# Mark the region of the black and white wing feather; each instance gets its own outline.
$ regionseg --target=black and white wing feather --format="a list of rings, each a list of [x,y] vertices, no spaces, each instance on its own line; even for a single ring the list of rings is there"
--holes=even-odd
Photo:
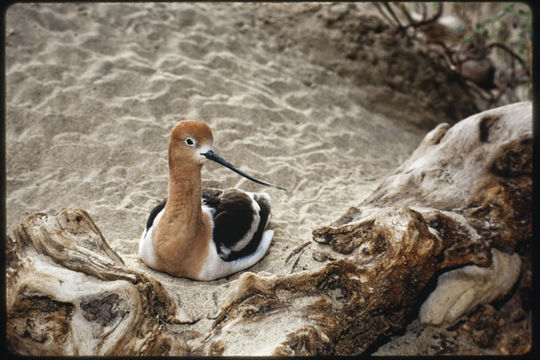
[[[203,206],[208,206],[213,214],[213,220],[214,226],[213,233],[213,237],[219,256],[225,261],[233,261],[251,254],[256,251],[261,241],[263,233],[268,221],[270,210],[270,203],[268,195],[264,193],[248,193],[234,189],[221,190],[215,189],[203,189]]]

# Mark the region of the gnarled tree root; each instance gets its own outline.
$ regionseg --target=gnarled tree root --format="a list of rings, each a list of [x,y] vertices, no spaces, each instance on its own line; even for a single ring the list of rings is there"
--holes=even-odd
[[[429,298],[438,296],[447,302],[427,300],[422,307],[422,321],[448,323],[470,310],[471,305],[491,301],[509,290],[520,271],[521,263],[513,253],[517,245],[532,234],[531,202],[532,174],[532,109],[530,103],[518,103],[471,116],[453,126],[440,125],[428,134],[415,152],[365,200],[331,224],[313,230],[313,239],[318,245],[320,267],[282,276],[247,272],[231,283],[223,295],[219,312],[208,334],[172,331],[173,324],[181,322],[181,312],[161,284],[147,275],[126,268],[122,260],[108,245],[97,227],[83,209],[66,209],[51,217],[39,214],[26,218],[7,242],[7,339],[12,352],[34,355],[128,355],[132,354],[171,355],[201,354],[208,355],[303,355],[360,354],[382,337],[404,326],[407,318],[426,298],[425,289],[430,280],[449,269],[454,271],[442,276],[438,287]],[[491,294],[485,298],[476,291],[466,293],[457,291],[452,281],[461,280],[471,283],[481,283]],[[501,263],[509,270],[500,272]],[[198,336],[196,346],[189,342]]]

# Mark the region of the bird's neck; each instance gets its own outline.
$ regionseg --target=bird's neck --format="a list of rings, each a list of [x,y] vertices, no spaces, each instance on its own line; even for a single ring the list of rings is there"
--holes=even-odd
[[[160,231],[155,235],[159,235],[161,241],[183,241],[189,238],[189,236],[196,233],[200,224],[202,213],[201,203],[202,197],[201,172],[201,166],[185,161],[169,161],[169,174],[168,195],[162,219],[160,222]]]
[[[168,197],[164,215],[171,226],[181,228],[189,233],[196,231],[199,224],[202,213],[201,203],[202,195],[201,166],[194,165],[188,166],[174,166],[170,167],[170,172],[168,190]]]
[[[208,253],[208,243],[207,239],[211,238],[212,227],[210,220],[202,211],[201,203],[202,199],[201,173],[201,167],[189,168],[182,166],[170,167],[170,174],[167,200],[163,214],[153,234],[154,251],[159,260],[159,268],[177,276],[195,276],[200,266],[198,259]],[[193,274],[185,271],[194,271]]]
[[[209,250],[209,240],[212,235],[212,225],[211,220],[202,210],[201,204],[202,198],[201,173],[201,167],[189,168],[179,166],[170,168],[170,175],[168,191],[168,196],[163,215],[157,225],[153,238],[154,251],[158,259],[157,269],[181,277],[196,277]]]

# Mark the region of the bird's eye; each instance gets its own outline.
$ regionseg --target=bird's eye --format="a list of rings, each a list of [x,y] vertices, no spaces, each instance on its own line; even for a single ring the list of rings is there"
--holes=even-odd
[[[195,139],[189,137],[185,139],[185,143],[189,146],[193,147],[196,146],[197,143]]]

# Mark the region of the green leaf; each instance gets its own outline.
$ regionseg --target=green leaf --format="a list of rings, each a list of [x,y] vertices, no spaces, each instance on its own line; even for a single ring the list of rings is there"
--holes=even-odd
[[[515,5],[514,3],[511,3],[502,10],[503,14],[511,13]]]
[[[478,25],[483,26],[484,26],[490,23],[492,20],[493,19],[489,18],[483,21]]]

